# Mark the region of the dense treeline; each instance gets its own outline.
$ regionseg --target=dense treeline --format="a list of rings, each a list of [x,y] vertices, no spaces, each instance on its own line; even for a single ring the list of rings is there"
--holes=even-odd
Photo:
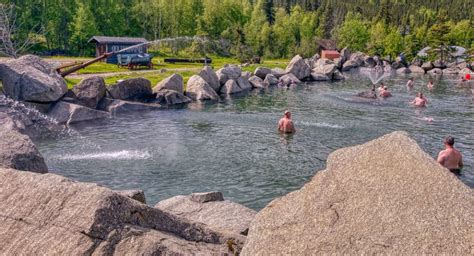
[[[468,48],[474,48],[474,6],[471,0],[271,0],[7,0],[0,1],[16,5],[17,23],[20,27],[19,34],[14,38],[36,37],[39,42],[32,50],[39,51],[61,50],[71,54],[91,54],[93,46],[87,44],[87,40],[94,35],[123,36],[142,36],[150,40],[169,37],[198,35],[221,41],[220,47],[210,46],[197,39],[188,49],[197,54],[202,54],[217,51],[222,54],[232,54],[243,58],[254,55],[270,57],[286,57],[299,53],[307,56],[314,53],[317,40],[323,38],[335,39],[339,47],[348,46],[355,50],[363,50],[373,54],[388,55],[395,55],[402,52],[410,56],[426,45],[434,46],[455,44]]]

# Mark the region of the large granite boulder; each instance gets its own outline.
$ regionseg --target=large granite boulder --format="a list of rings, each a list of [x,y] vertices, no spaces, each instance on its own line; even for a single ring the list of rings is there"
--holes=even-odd
[[[292,59],[288,65],[285,70],[286,73],[290,73],[297,77],[300,80],[304,79],[310,76],[311,75],[311,71],[310,67],[306,64],[304,60],[300,55],[295,55]]]
[[[326,170],[318,172],[304,187],[281,198],[276,199],[259,212],[251,225],[242,255],[308,255],[316,253],[350,255],[354,254],[381,255],[418,255],[432,254],[465,255],[472,254],[474,238],[474,195],[471,189],[464,184],[451,172],[440,165],[403,132],[395,132],[362,145],[341,149],[329,155]]]
[[[205,225],[191,222],[185,219],[151,207],[96,184],[76,182],[54,174],[38,174],[4,169],[0,169],[0,220],[2,230],[0,234],[0,251],[6,255],[182,255],[219,255],[230,252],[227,244],[235,237],[212,230]]]
[[[161,81],[153,88],[153,92],[156,93],[160,91],[161,90],[173,90],[183,94],[184,90],[184,86],[183,77],[179,74],[174,74],[166,78]]]
[[[243,91],[239,86],[235,80],[231,79],[232,80],[228,80],[222,87],[220,91],[221,94],[231,94],[238,93]]]
[[[350,50],[346,47],[342,49],[341,52],[341,57],[343,62],[345,62],[349,60],[351,56],[351,54]]]
[[[252,89],[252,86],[248,79],[246,77],[240,76],[242,77],[239,77],[236,81],[239,86],[242,90],[248,90]]]
[[[194,76],[190,77],[187,83],[186,92],[186,96],[187,96],[193,100],[218,100],[219,96],[217,94],[212,88],[204,79],[197,75],[192,75]]]
[[[0,126],[0,168],[12,168],[18,170],[42,173],[48,173],[48,168],[42,156],[34,144],[29,137],[7,127]]]
[[[277,68],[273,68],[272,70],[272,73],[270,74],[273,74],[277,79],[278,77],[278,79],[286,74],[287,74],[285,70],[281,68],[275,67]]]
[[[359,66],[356,61],[350,60],[349,60],[345,62],[344,63],[342,67],[342,71],[348,71],[354,68],[358,68]]]
[[[156,98],[156,102],[163,105],[170,105],[185,104],[191,102],[191,99],[187,97],[183,94],[173,90],[161,89],[157,94]]]
[[[425,72],[425,70],[419,66],[415,65],[410,65],[409,68],[412,74],[413,73],[417,73],[424,74]]]
[[[272,70],[270,68],[262,67],[257,67],[254,72],[255,76],[256,76],[262,79],[265,79],[268,74],[272,74]]]
[[[111,97],[115,99],[126,100],[136,100],[152,98],[153,96],[153,92],[151,87],[151,83],[148,79],[142,78],[132,78],[128,79],[118,82],[117,84],[111,85],[108,89]]]
[[[327,64],[319,65],[316,64],[315,68],[312,71],[312,73],[321,74],[326,76],[329,78],[330,78],[334,75],[333,74],[337,69],[336,65],[331,63]]]
[[[131,112],[142,111],[151,111],[163,109],[161,105],[156,103],[145,103],[128,101],[106,98],[99,104],[99,110],[106,111],[114,115],[119,114]]]
[[[52,108],[48,113],[48,115],[60,124],[70,124],[98,119],[110,118],[110,114],[108,112],[96,110],[79,105],[62,101],[58,101]]]
[[[265,88],[265,86],[264,82],[260,77],[256,76],[251,76],[248,80],[254,89],[255,88],[260,89]]]
[[[206,66],[200,71],[199,76],[200,76],[215,90],[213,91],[219,92],[221,85],[219,81],[219,79],[215,71],[209,66]]]
[[[105,96],[106,90],[105,80],[101,77],[91,77],[82,80],[79,84],[74,85],[71,91],[74,97],[77,104],[85,106],[91,108],[96,108],[101,99]]]
[[[265,78],[264,83],[269,86],[277,85],[278,83],[279,82],[277,77],[276,77],[272,74],[268,74]]]
[[[65,80],[54,70],[52,66],[37,56],[31,55],[27,55],[19,58],[7,61],[0,64],[0,80],[2,80],[4,94],[13,99],[23,101],[44,102],[54,102],[63,96],[67,90],[67,86]]]
[[[210,192],[208,193],[195,193],[188,196],[176,196],[158,203],[154,207],[177,216],[182,217],[193,223],[203,223],[213,230],[225,233],[229,233],[239,237],[242,235],[247,235],[250,224],[257,212],[235,202],[224,200],[222,193],[218,192]]]
[[[233,79],[231,80],[236,80],[241,76],[242,72],[241,68],[235,65],[228,65],[224,67],[218,70],[217,70],[216,74],[218,78],[220,85],[224,85],[227,81],[228,80]]]

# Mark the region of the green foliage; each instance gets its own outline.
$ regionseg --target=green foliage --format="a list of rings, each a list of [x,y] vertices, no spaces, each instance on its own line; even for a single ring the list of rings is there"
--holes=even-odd
[[[355,13],[349,12],[347,15],[345,20],[341,27],[336,31],[336,37],[338,41],[338,46],[341,48],[347,47],[355,51],[364,51],[368,42],[370,35],[366,24],[359,13]]]
[[[79,3],[77,10],[74,17],[73,22],[71,25],[71,29],[73,32],[70,39],[70,43],[79,51],[79,53],[83,54],[87,47],[87,42],[90,38],[96,34],[98,30],[96,26],[95,19],[89,7],[82,3]]]

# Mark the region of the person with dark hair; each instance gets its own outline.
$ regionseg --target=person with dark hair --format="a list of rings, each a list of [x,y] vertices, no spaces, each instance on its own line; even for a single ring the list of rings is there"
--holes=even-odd
[[[278,126],[278,130],[283,133],[295,133],[296,131],[292,120],[291,119],[291,114],[288,110],[284,112],[284,117],[280,119]]]
[[[456,149],[455,150],[454,145],[455,141],[453,137],[449,136],[445,138],[444,142],[445,146],[445,150],[442,150],[439,154],[437,160],[437,162],[448,169],[453,173],[457,175],[461,175],[461,170],[463,167],[462,156],[460,152]]]
[[[411,78],[410,78],[406,84],[406,85],[408,89],[409,90],[413,89],[414,85],[413,80],[415,79]]]
[[[417,95],[417,97],[410,103],[412,104],[416,107],[426,107],[428,102],[426,98],[424,96],[422,92],[418,92]]]
[[[433,81],[431,80],[430,79],[427,85],[428,90],[432,90],[434,87]]]
[[[380,91],[379,96],[383,98],[387,98],[392,96],[391,92],[389,91],[387,86],[384,86],[382,90]]]

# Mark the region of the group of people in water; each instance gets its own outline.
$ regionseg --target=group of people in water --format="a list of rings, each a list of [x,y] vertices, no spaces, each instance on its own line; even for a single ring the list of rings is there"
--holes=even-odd
[[[437,158],[437,162],[441,165],[448,169],[457,176],[461,175],[461,170],[463,167],[462,154],[458,150],[454,148],[455,141],[453,137],[449,136],[445,138],[444,143],[445,149],[440,152]],[[290,111],[286,110],[283,116],[278,123],[278,128],[279,132],[286,134],[292,134],[296,132],[294,124],[292,120]],[[418,92],[416,98],[410,103],[417,107],[426,107],[428,102],[428,101],[422,92]],[[383,98],[391,97],[392,95],[387,86],[386,87],[382,82],[378,88],[378,95]],[[362,93],[366,93],[361,97],[372,98],[376,98],[375,85],[374,85],[371,91]],[[406,85],[409,90],[412,90],[414,87],[414,83],[413,78],[410,78]],[[427,85],[428,90],[431,90],[435,87],[431,79]],[[362,96],[360,92],[359,96]]]

